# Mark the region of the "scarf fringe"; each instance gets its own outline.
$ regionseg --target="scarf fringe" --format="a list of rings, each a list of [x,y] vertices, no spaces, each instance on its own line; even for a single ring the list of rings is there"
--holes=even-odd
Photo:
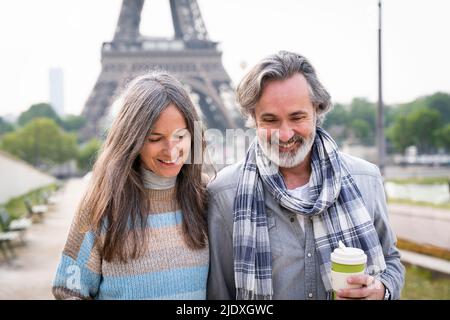
[[[272,300],[272,295],[265,295],[255,294],[254,291],[247,290],[242,288],[237,288],[236,291],[236,300]]]

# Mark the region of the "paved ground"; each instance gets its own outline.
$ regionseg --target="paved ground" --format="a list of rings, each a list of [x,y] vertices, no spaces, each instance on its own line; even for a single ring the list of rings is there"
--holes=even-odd
[[[51,292],[51,285],[68,232],[77,205],[85,188],[85,182],[80,179],[73,179],[68,182],[61,191],[59,195],[60,201],[47,213],[43,222],[39,224],[33,224],[31,228],[27,231],[27,242],[25,246],[16,247],[16,251],[17,257],[8,264],[3,261],[0,264],[0,299],[53,299]]]
[[[399,204],[389,204],[389,217],[393,228],[398,237],[418,243],[429,244],[450,250],[450,210],[415,206]]]

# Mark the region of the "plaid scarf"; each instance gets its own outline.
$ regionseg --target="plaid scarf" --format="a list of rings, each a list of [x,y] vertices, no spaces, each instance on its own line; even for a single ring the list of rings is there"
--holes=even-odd
[[[312,217],[315,243],[319,261],[321,276],[329,298],[331,293],[331,266],[330,255],[337,246],[340,239],[345,245],[362,249],[367,254],[367,269],[373,276],[385,270],[386,266],[380,242],[359,190],[349,172],[340,157],[336,143],[323,129],[317,128],[311,156],[311,173],[309,191],[311,200],[298,199],[288,193],[282,176],[274,165],[264,154],[256,138],[248,150],[244,166],[239,178],[234,205],[234,214],[233,237],[236,299],[271,299],[273,295],[271,255],[264,196],[264,189],[268,190],[281,207],[305,216]]]

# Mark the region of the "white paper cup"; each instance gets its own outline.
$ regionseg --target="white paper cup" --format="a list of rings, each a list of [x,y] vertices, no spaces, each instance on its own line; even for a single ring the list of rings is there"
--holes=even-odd
[[[335,292],[341,289],[352,288],[356,288],[361,287],[361,285],[355,284],[348,284],[347,281],[348,277],[352,276],[363,275],[365,272],[367,257],[363,250],[357,248],[347,247],[343,248],[338,246],[331,254],[331,260],[332,264],[331,273],[332,287]]]

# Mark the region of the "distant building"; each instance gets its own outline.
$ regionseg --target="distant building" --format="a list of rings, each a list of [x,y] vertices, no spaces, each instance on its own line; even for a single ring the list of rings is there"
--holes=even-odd
[[[56,113],[60,116],[64,116],[64,103],[63,70],[60,68],[51,68],[49,71],[49,97],[50,103]]]

